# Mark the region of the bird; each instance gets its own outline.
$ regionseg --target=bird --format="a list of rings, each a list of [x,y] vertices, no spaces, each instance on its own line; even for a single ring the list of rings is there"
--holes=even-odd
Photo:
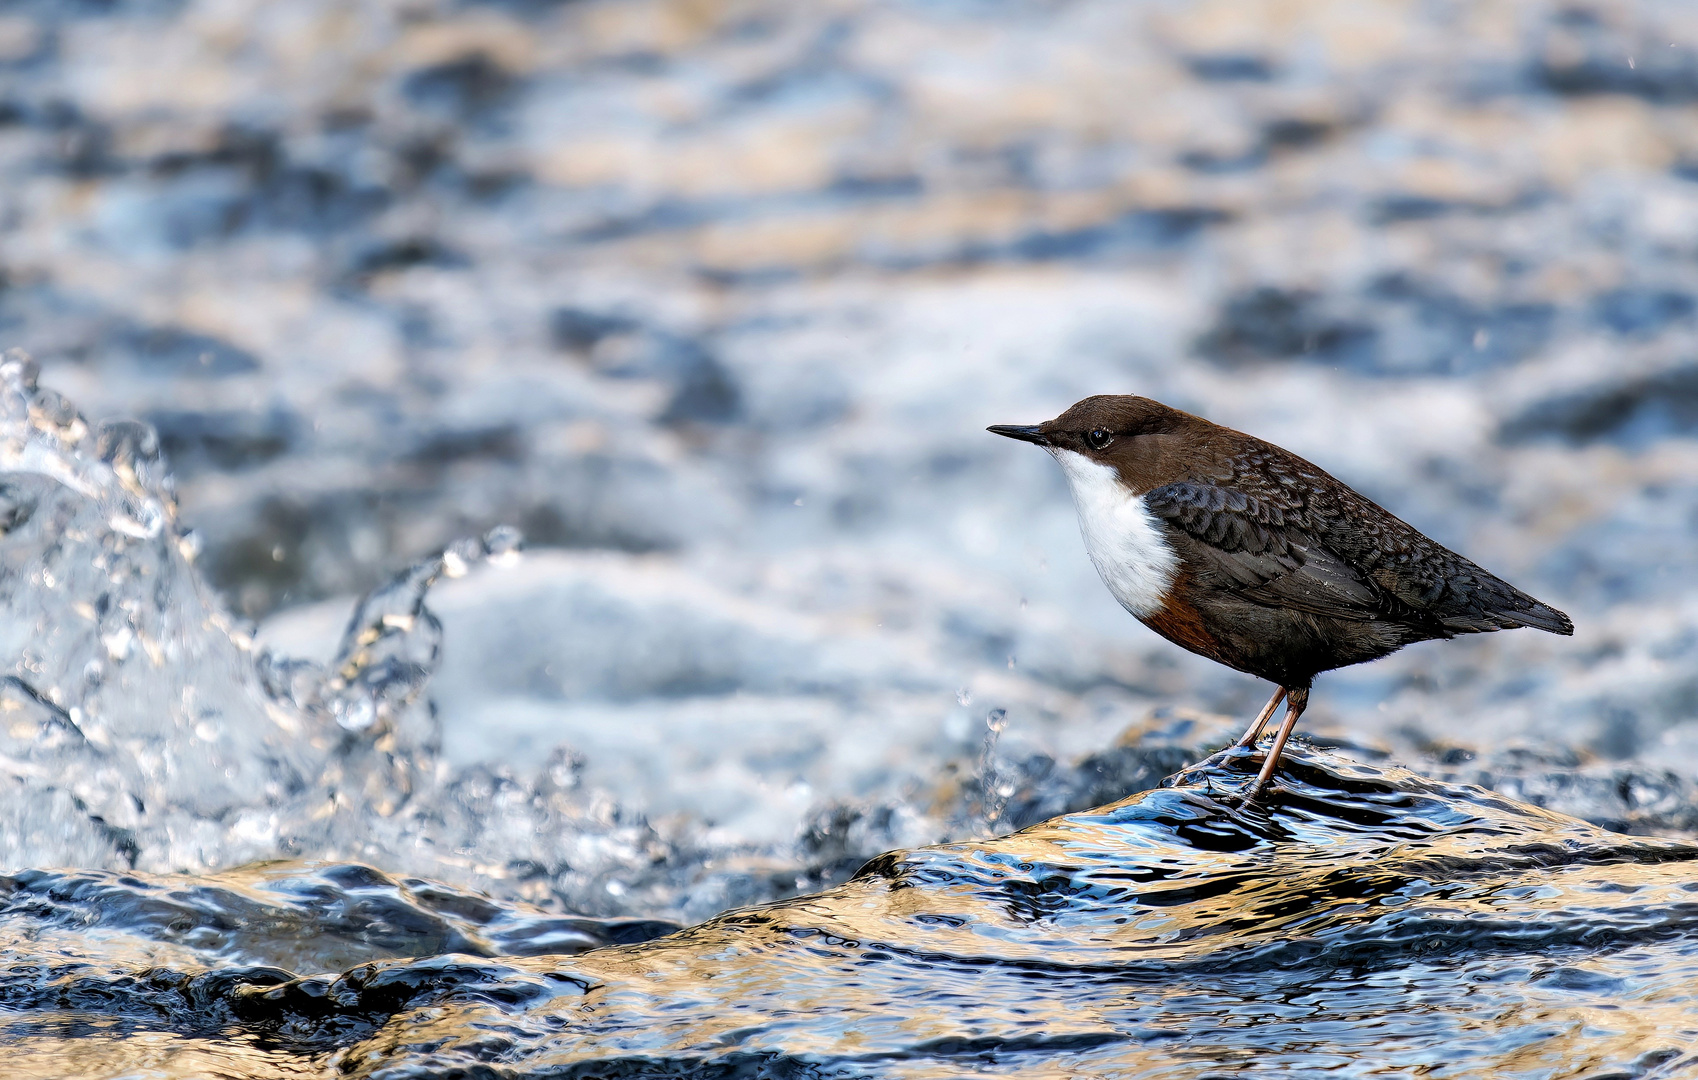
[[[1287,711],[1247,798],[1254,801],[1269,783],[1319,673],[1384,657],[1414,642],[1523,627],[1572,636],[1572,619],[1426,536],[1309,461],[1273,444],[1139,395],[1097,395],[1080,400],[1056,418],[1036,425],[992,425],[989,432],[1042,446],[1059,463],[1069,484],[1087,554],[1116,601],[1145,625],[1175,645],[1274,684],[1276,691],[1235,745],[1253,748],[1282,702]]]

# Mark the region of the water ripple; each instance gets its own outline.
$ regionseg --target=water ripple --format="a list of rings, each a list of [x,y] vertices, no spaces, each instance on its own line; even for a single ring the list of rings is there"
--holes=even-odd
[[[553,919],[554,933],[580,935],[557,953],[625,935],[662,935],[570,956],[493,956],[539,920],[492,901],[350,867],[260,869],[229,877],[220,890],[112,874],[17,875],[0,920],[13,940],[80,917],[79,931],[58,938],[59,963],[14,966],[5,980],[6,1038],[30,1057],[95,1012],[126,1035],[79,1034],[88,1049],[125,1061],[153,1045],[135,1032],[170,1033],[213,1054],[263,1044],[276,1060],[248,1074],[273,1077],[333,1067],[344,1075],[637,1076],[945,1076],[965,1068],[997,1075],[1209,1076],[1212,1069],[1451,1076],[1580,1075],[1610,1067],[1632,1075],[1675,1075],[1698,1034],[1698,1005],[1687,988],[1698,969],[1698,845],[1622,835],[1473,788],[1355,763],[1311,748],[1298,751],[1268,802],[1246,807],[1238,796],[1254,765],[1246,752],[1230,752],[1120,803],[1047,821],[1002,838],[886,853],[835,889],[730,912],[688,929]],[[267,950],[305,965],[364,949],[371,958],[338,974],[303,974],[253,962]],[[272,916],[220,934],[212,914],[263,901]],[[164,948],[177,963],[142,967],[138,955]],[[302,945],[296,931],[323,922],[325,942]]]

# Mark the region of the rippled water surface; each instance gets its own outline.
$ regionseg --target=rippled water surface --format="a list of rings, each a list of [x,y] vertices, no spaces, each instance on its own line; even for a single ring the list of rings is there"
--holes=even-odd
[[[1258,762],[1239,748],[1190,764],[1228,728],[1208,716],[1157,716],[1110,748],[1071,762],[997,756],[1005,715],[994,712],[981,753],[931,805],[929,827],[984,834],[1127,790],[1150,789],[1097,809],[1068,812],[1001,837],[889,851],[850,869],[922,818],[915,807],[842,804],[816,815],[788,856],[630,819],[581,784],[575,762],[558,755],[526,780],[451,768],[418,695],[437,663],[442,624],[425,603],[433,581],[524,558],[510,529],[455,545],[362,599],[329,665],[262,652],[205,597],[150,430],[130,423],[90,425],[15,352],[0,365],[8,524],[0,545],[12,609],[38,612],[27,674],[6,681],[9,821],[19,862],[97,868],[18,870],[0,879],[0,1034],[14,1075],[442,1076],[1037,1075],[1189,1076],[1320,1071],[1427,1076],[1677,1075],[1698,1065],[1696,846],[1628,835],[1502,796],[1307,747],[1294,753],[1263,803],[1240,796]],[[661,917],[594,915],[591,888],[640,908],[686,910],[703,888],[798,896],[730,910],[687,928]],[[1616,781],[1617,804],[1647,814],[1689,802],[1674,776]],[[365,863],[426,868],[428,876],[397,876]],[[495,894],[440,883],[469,876]],[[272,858],[220,871],[252,851]]]
[[[729,912],[692,928],[547,918],[419,882],[396,882],[358,866],[270,867],[208,879],[38,873],[10,878],[3,922],[10,949],[33,955],[6,976],[4,1037],[26,1070],[49,1075],[76,1059],[112,1072],[220,1070],[246,1075],[855,1076],[1041,1075],[1143,1077],[1319,1073],[1395,1076],[1680,1076],[1698,1066],[1698,905],[1692,844],[1625,837],[1492,795],[1306,750],[1295,755],[1267,803],[1246,807],[1235,795],[1254,770],[1249,752],[1235,751],[1154,790],[992,840],[886,853],[823,893]]]
[[[0,350],[0,415],[0,1072],[45,1076],[525,1075],[1088,1076],[1368,1075],[1590,1077],[1692,1075],[1685,848],[1698,817],[1698,9],[1687,0],[1280,0],[21,0],[0,7]],[[1574,639],[1521,631],[1420,646],[1319,681],[1301,750],[1265,809],[1238,805],[1247,760],[1215,759],[1268,689],[1159,641],[1116,606],[1088,563],[1054,462],[982,429],[1040,420],[1098,392],[1141,392],[1283,444],[1575,619]]]

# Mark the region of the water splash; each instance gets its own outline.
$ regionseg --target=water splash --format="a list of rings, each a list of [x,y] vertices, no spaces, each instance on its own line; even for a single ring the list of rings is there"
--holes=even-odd
[[[547,902],[583,893],[610,907],[604,877],[621,872],[637,892],[675,852],[663,839],[597,793],[579,790],[569,751],[563,749],[530,780],[480,770],[456,775],[440,763],[435,721],[421,694],[439,654],[441,626],[424,601],[432,584],[486,561],[507,565],[520,557],[521,536],[508,527],[459,543],[399,574],[359,602],[329,667],[257,650],[250,635],[210,594],[193,568],[195,543],[179,526],[170,477],[151,428],[129,420],[91,427],[64,398],[37,385],[35,365],[15,350],[0,361],[0,605],[8,615],[0,627],[0,820],[6,821],[7,859],[13,867],[69,865],[168,872],[280,858],[359,859],[412,867]]]
[[[440,729],[424,690],[439,658],[443,628],[426,603],[432,585],[487,563],[498,570],[521,560],[522,536],[506,526],[455,544],[399,573],[358,602],[332,659],[324,665],[258,648],[249,629],[226,612],[195,570],[196,543],[179,524],[170,476],[151,428],[131,420],[92,426],[63,398],[38,386],[29,358],[11,352],[0,366],[0,581],[0,771],[0,834],[12,868],[66,866],[152,872],[213,871],[256,861],[309,859],[394,866],[512,899],[593,915],[629,914],[699,917],[844,876],[869,854],[864,834],[853,849],[815,859],[806,848],[780,854],[714,835],[705,823],[685,819],[657,827],[581,781],[583,761],[570,747],[557,746],[531,771],[449,766],[440,753]],[[947,822],[906,813],[903,842],[937,839]]]
[[[264,693],[243,639],[202,586],[190,563],[193,549],[177,528],[175,498],[151,428],[130,421],[91,426],[60,395],[36,386],[34,364],[14,350],[0,362],[0,493],[6,525],[0,537],[0,603],[9,615],[0,629],[0,669],[7,673],[8,693],[0,701],[9,721],[0,736],[0,767],[10,781],[1,797],[22,813],[38,798],[68,802],[78,810],[8,854],[19,862],[51,865],[73,850],[85,855],[104,848],[95,865],[152,863],[206,865],[202,850],[224,831],[242,832],[241,815],[254,805],[280,804],[324,767],[330,746],[303,734],[303,718],[281,709]]]
[[[260,1049],[247,1074],[280,1077],[334,1067],[349,1076],[429,1076],[456,1072],[564,1076],[790,1075],[849,1076],[1043,1075],[1204,1076],[1238,1065],[1294,1075],[1371,1063],[1385,1075],[1684,1075],[1692,1066],[1698,1007],[1683,989],[1697,973],[1691,843],[1626,837],[1473,789],[1298,747],[1266,802],[1247,809],[1236,798],[1258,763],[1242,749],[1128,800],[991,840],[887,853],[845,883],[813,896],[729,913],[668,937],[571,956],[478,958],[508,915],[424,915],[418,933],[353,947],[399,954],[433,940],[445,950],[421,959],[369,960],[337,974],[296,974],[251,955],[187,956],[205,910],[226,910],[270,887],[267,911],[298,907],[274,893],[328,887],[327,926],[342,926],[348,896],[370,889],[407,910],[437,912],[458,904],[340,868],[249,883],[217,882],[204,898],[175,899],[111,938],[70,937],[61,961],[0,985],[0,1002],[28,1010],[0,1029],[29,1073],[43,1074],[73,1013],[98,1006],[122,1022],[81,1045],[105,1065],[135,1061],[148,1033],[173,1035],[175,1052],[233,1056]],[[52,926],[66,902],[33,911],[24,901],[44,884],[14,880],[11,910]],[[115,962],[169,939],[173,962],[144,974]],[[56,888],[123,891],[124,881],[97,877]],[[130,882],[129,904],[171,883]],[[316,949],[348,950],[346,932]],[[288,931],[274,957],[300,946]]]
[[[1679,988],[1696,976],[1689,843],[1626,837],[1479,789],[1358,763],[1298,744],[1265,805],[1236,799],[1256,763],[1242,748],[1190,766],[1236,731],[1220,717],[1160,714],[1112,747],[1070,763],[1009,747],[1007,714],[991,710],[977,755],[948,768],[937,790],[817,810],[793,852],[738,848],[687,822],[660,830],[583,784],[583,759],[562,746],[532,775],[445,765],[425,688],[441,647],[441,627],[425,601],[438,580],[520,557],[513,530],[459,543],[401,573],[358,603],[332,660],[323,666],[262,651],[200,583],[156,440],[144,424],[89,425],[14,353],[0,364],[0,672],[0,838],[16,867],[81,866],[77,871],[22,869],[0,878],[0,944],[12,959],[0,988],[0,1038],[18,1075],[154,1071],[283,1077],[323,1071],[382,1077],[487,1071],[573,1075],[730,1075],[773,1068],[829,1076],[1057,1073],[1165,1077],[1252,1063],[1299,1073],[1375,1057],[1394,1072],[1473,1076],[1519,1068],[1655,1075],[1688,1070],[1698,1017]],[[1432,772],[1464,771],[1639,832],[1689,820],[1692,791],[1679,777],[1607,772],[1509,750],[1495,757],[1434,759]],[[812,889],[816,894],[730,911],[688,930],[627,912],[703,915]],[[1079,811],[1178,772],[1168,785],[1090,812]],[[938,846],[926,842],[1025,826],[1011,836]]]
[[[429,588],[441,577],[463,577],[475,563],[488,559],[510,561],[516,558],[523,539],[516,529],[502,525],[478,541],[461,540],[434,557],[413,566],[362,599],[351,618],[329,675],[321,680],[316,691],[302,706],[326,710],[340,727],[351,732],[367,732],[393,723],[413,703],[434,669],[439,655],[442,630],[439,620],[424,605]]]
[[[974,815],[978,829],[982,835],[994,835],[1009,828],[1004,816],[1009,799],[1017,791],[1017,778],[1000,765],[997,756],[997,746],[1007,726],[1007,710],[992,709],[986,716],[986,733],[981,747],[975,779],[979,798]]]

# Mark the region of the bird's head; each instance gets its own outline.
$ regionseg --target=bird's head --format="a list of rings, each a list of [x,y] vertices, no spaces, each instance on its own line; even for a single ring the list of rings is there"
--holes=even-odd
[[[1186,428],[1205,421],[1147,398],[1129,395],[1096,395],[1080,401],[1055,418],[1036,425],[994,425],[986,429],[997,434],[1042,446],[1056,456],[1066,452],[1075,453],[1100,464],[1117,466],[1148,455],[1138,452],[1151,448],[1138,446],[1138,440],[1153,436],[1175,434]]]

